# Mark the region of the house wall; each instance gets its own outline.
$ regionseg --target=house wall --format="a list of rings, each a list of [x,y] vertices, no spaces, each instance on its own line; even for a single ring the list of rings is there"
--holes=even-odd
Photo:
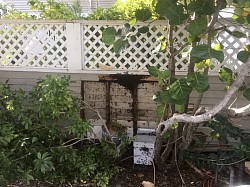
[[[75,96],[81,97],[81,89],[84,93],[84,100],[88,103],[95,109],[99,111],[101,115],[105,120],[106,116],[106,91],[105,82],[99,80],[99,75],[95,73],[89,73],[79,74],[81,73],[69,74],[65,73],[59,75],[70,75],[71,77],[72,83],[70,84],[70,88]],[[132,96],[130,91],[116,82],[111,82],[110,91],[111,120],[120,120],[124,119],[128,120],[132,120],[131,108],[132,106]],[[138,95],[138,121],[155,121],[157,117],[155,113],[156,106],[152,98],[153,94],[158,90],[157,82],[151,81],[145,82],[139,84],[137,89]],[[10,85],[12,90],[16,90],[21,89],[28,93],[36,83],[38,81],[45,78],[47,74],[52,75],[57,75],[58,73],[27,72],[0,71],[0,81],[4,82],[8,80],[8,84]],[[215,76],[210,76],[209,79],[210,85],[210,89],[205,93],[201,104],[208,107],[212,107],[224,97],[225,93],[224,89],[225,85]],[[250,103],[250,102],[245,99],[241,96],[236,102],[234,107],[240,107]],[[97,118],[96,114],[90,111],[86,111],[85,117],[89,119]],[[191,95],[190,102],[188,103],[195,103],[198,96],[198,93],[194,91]],[[246,82],[250,82],[250,77],[248,77]],[[81,86],[81,81],[84,81],[82,89]]]

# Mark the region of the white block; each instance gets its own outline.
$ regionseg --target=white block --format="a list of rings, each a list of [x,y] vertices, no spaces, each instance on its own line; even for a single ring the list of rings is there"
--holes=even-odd
[[[135,140],[133,144],[134,150],[134,164],[151,165],[152,165],[153,159],[154,145],[156,138],[155,136],[145,135],[137,135]]]

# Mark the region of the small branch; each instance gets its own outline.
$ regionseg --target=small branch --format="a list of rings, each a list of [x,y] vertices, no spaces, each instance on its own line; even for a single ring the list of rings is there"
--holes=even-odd
[[[237,93],[237,95],[233,102],[229,105],[228,109],[231,109],[233,105],[234,105],[241,95],[242,94]]]
[[[187,43],[186,43],[180,47],[177,51],[176,50],[174,54],[173,52],[173,56],[176,56],[177,55],[184,49],[191,44]]]
[[[187,160],[184,161],[193,169],[203,177],[205,176],[204,173],[191,163]]]
[[[223,0],[217,0],[217,6],[214,14],[212,20],[211,20],[207,29],[205,32],[206,33],[210,32],[213,28],[215,24],[218,20],[219,14],[222,7],[223,2],[221,1]]]
[[[174,149],[175,155],[174,154],[175,159],[175,163],[180,177],[183,185],[185,185],[185,182],[180,171],[177,159],[177,143],[175,143],[175,151]]]
[[[222,164],[218,163],[215,165],[225,166],[229,166],[237,164],[247,159],[245,158],[242,159],[231,163],[225,164],[224,164],[220,163]]]
[[[245,117],[250,115],[250,104],[249,104],[245,106],[240,108],[230,108],[225,110],[226,113],[229,118],[236,118]]]
[[[152,162],[154,173],[153,184],[156,185],[156,170],[154,162],[154,159]]]
[[[84,105],[86,105],[88,108],[89,109],[97,114],[99,118],[102,122],[106,132],[107,132],[108,136],[111,137],[111,135],[109,129],[108,130],[107,126],[104,121],[99,112],[93,109],[93,107],[92,107],[87,103],[84,101],[82,101]]]

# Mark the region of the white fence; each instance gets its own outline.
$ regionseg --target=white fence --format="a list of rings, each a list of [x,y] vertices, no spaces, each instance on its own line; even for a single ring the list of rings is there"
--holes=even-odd
[[[121,27],[127,22],[121,21],[80,21],[74,22],[70,21],[26,20],[0,20],[0,70],[4,70],[47,71],[57,71],[74,72],[111,70],[115,72],[120,71],[125,71],[146,72],[146,65],[154,66],[158,65],[163,69],[167,69],[168,57],[168,53],[151,53],[159,43],[158,38],[161,34],[166,37],[166,33],[163,30],[167,23],[163,21],[154,22],[149,25],[150,31],[146,34],[140,34],[134,43],[130,42],[130,46],[120,55],[116,55],[112,50],[112,46],[106,46],[101,40],[103,29],[109,26]],[[246,42],[246,39],[239,39],[232,36],[225,32],[221,32],[216,38],[224,47],[225,59],[223,63],[213,62],[215,67],[212,72],[217,72],[222,64],[237,70],[241,63],[237,59],[237,54]],[[176,49],[187,42],[187,33],[183,26],[178,28],[174,34]],[[176,58],[176,66],[178,72],[187,72],[187,57],[181,52]],[[244,33],[249,32],[244,28],[240,28],[234,25],[229,21],[224,21],[220,24],[229,25],[229,31],[239,30]],[[137,28],[148,23],[141,23],[135,26],[134,34],[137,34]],[[190,50],[185,48],[184,51]]]

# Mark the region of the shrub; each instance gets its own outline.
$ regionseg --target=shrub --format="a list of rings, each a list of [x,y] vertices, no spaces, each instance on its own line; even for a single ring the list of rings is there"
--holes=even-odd
[[[36,84],[29,95],[21,91],[12,92],[8,86],[4,84],[0,84],[0,103],[1,107],[0,114],[0,147],[1,151],[0,156],[0,186],[5,186],[17,180],[22,180],[29,184],[35,180],[44,181],[49,181],[57,186],[68,181],[72,183],[90,182],[94,182],[100,186],[106,186],[109,179],[115,171],[114,163],[115,153],[115,147],[113,143],[102,141],[95,141],[91,142],[85,139],[87,132],[91,131],[91,127],[88,122],[80,118],[79,112],[81,107],[81,102],[70,93],[69,86],[70,81],[69,77],[57,77],[47,76],[47,78]]]
[[[155,19],[159,17],[159,15],[155,12],[153,8],[153,3],[154,5],[155,1],[149,0],[126,0],[125,2],[121,0],[118,0],[112,7],[107,9],[101,8],[101,7],[96,9],[93,13],[88,16],[87,19],[94,20],[130,20],[134,18],[136,10],[146,8],[150,9],[152,13],[153,14],[152,19]]]

